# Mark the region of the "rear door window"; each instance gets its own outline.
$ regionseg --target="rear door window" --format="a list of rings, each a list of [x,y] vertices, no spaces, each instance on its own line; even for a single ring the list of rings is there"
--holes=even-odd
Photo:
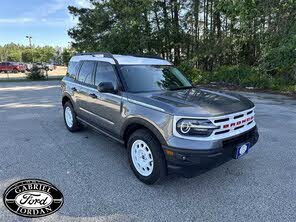
[[[78,77],[78,81],[82,83],[88,84],[89,85],[93,85],[93,73],[95,65],[95,62],[93,61],[84,61],[80,69],[79,75]]]

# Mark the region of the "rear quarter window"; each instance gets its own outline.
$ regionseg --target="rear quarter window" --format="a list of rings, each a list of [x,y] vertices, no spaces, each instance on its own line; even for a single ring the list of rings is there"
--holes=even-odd
[[[78,62],[71,62],[70,60],[67,71],[67,75],[72,78],[75,79],[78,73]]]
[[[83,61],[79,72],[78,79],[79,82],[91,85],[93,85],[93,73],[95,66],[96,63],[93,61]]]

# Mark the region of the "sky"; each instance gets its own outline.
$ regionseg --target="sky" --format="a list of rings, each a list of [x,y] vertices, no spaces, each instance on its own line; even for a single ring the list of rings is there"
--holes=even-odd
[[[76,20],[68,12],[67,7],[70,5],[80,7],[90,7],[90,4],[88,0],[0,0],[0,45],[2,45],[13,42],[19,44],[28,45],[29,41],[25,36],[32,36],[32,44],[42,46],[46,45],[66,47],[69,45],[70,38],[67,33],[68,29],[76,25]]]

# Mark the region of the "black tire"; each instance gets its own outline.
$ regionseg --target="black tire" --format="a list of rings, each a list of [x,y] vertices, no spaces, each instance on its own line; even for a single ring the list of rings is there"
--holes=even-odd
[[[65,103],[63,107],[63,111],[64,121],[67,128],[70,132],[75,132],[81,129],[80,128],[80,127],[76,117],[76,114],[72,105],[70,101],[69,101]],[[67,124],[65,111],[66,111],[67,107],[69,107],[70,108],[73,119],[73,122],[72,126]]]
[[[130,166],[137,178],[144,183],[150,185],[160,181],[166,176],[167,172],[167,167],[165,157],[160,143],[150,131],[145,129],[140,129],[136,131],[129,137],[127,145],[128,154],[128,158]],[[137,140],[142,140],[148,145],[153,157],[153,168],[152,173],[148,176],[144,176],[138,172],[132,160],[132,156],[131,152],[133,143]]]

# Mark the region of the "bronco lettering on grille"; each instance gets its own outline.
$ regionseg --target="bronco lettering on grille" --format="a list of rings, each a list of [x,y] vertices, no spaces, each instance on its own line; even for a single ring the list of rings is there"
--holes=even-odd
[[[228,124],[226,124],[222,127],[225,129],[232,127],[239,126],[245,123],[247,123],[253,120],[254,118],[254,116],[250,117],[249,117],[243,120]]]

